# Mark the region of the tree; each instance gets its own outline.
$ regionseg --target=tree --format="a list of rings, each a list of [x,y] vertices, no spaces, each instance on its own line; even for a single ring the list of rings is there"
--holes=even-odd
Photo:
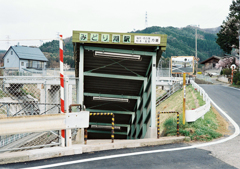
[[[238,35],[238,31],[240,24],[240,0],[233,0],[231,5],[230,6],[230,12],[225,22],[224,20],[223,23],[221,26],[221,30],[217,34],[218,38],[217,38],[216,42],[224,52],[229,53],[231,53],[232,47],[234,47],[239,48]]]

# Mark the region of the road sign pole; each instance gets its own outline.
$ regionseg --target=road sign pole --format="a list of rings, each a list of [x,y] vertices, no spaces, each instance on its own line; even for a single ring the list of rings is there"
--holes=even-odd
[[[183,73],[183,125],[185,125],[185,108],[186,94],[186,73]]]
[[[63,73],[64,75],[63,70],[63,42],[62,35],[60,35],[59,43],[59,47],[60,63],[60,90],[61,94],[60,92],[61,98],[60,98],[61,100],[61,113],[65,113],[64,108],[64,77]],[[61,141],[62,147],[65,147],[65,132],[66,132],[65,130],[61,130]]]

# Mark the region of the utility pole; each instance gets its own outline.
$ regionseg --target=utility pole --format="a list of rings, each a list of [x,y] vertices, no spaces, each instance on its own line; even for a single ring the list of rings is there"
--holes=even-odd
[[[145,28],[149,27],[148,26],[148,25],[147,12],[146,10],[145,19]]]
[[[238,33],[239,45],[239,72],[240,70],[240,25],[239,27]]]
[[[197,62],[196,67],[196,75],[197,73],[198,67],[198,63],[197,59],[198,61],[197,56],[197,31],[198,25],[196,25],[195,34],[195,57]]]

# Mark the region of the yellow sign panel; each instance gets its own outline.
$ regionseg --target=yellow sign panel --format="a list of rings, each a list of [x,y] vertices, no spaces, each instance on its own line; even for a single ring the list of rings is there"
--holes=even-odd
[[[73,31],[73,35],[72,40],[73,42],[82,43],[93,43],[100,44],[98,43],[105,44],[124,45],[131,45],[150,46],[161,46],[162,51],[166,50],[167,40],[167,35],[159,34],[145,34],[131,33],[127,33],[107,32],[102,32],[82,31]]]

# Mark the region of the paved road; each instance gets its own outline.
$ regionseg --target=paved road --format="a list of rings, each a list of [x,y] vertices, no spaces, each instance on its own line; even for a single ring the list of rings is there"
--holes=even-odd
[[[105,168],[112,169],[136,169],[160,169],[169,169],[184,168],[188,169],[197,168],[201,169],[206,168],[221,169],[232,169],[235,168],[210,155],[209,151],[198,149],[192,149],[190,150],[185,150],[173,152],[168,152],[151,154],[132,156],[122,157],[104,160],[93,161],[74,164],[62,166],[52,167],[50,168],[71,169],[107,169]],[[9,165],[1,166],[0,167],[13,168],[18,168],[38,166],[42,166],[42,165],[59,163],[68,161],[74,161],[83,159],[87,159],[97,157],[107,156],[117,154],[122,154],[134,152],[155,150],[158,149],[164,149],[180,147],[187,146],[184,144],[175,144],[173,145],[168,145],[160,146],[148,147],[133,149],[126,149],[110,151],[98,152],[90,154],[85,154],[67,157],[57,158],[52,159],[48,160],[43,160],[24,163],[13,164]]]
[[[240,162],[239,158],[240,154],[240,141],[239,137],[227,142],[202,149],[193,149],[176,151],[156,153],[142,155],[119,157],[110,159],[90,161],[60,166],[56,166],[51,168],[63,168],[72,169],[79,168],[88,169],[92,168],[103,169],[108,168],[112,169],[133,168],[146,169],[144,168],[154,169],[160,168],[164,169],[179,168],[204,168],[223,169],[240,168]],[[22,163],[4,165],[0,166],[0,168],[20,168],[37,166],[41,166],[51,164],[58,164],[64,162],[69,162],[79,160],[89,159],[97,157],[105,157],[111,155],[154,150],[160,149],[164,149],[181,147],[188,146],[185,144],[176,144],[172,145],[168,145],[130,149],[114,150],[101,152],[97,152],[90,154],[85,154],[66,157]],[[228,88],[222,86],[210,85],[202,85],[202,86],[213,100],[232,117],[240,125],[239,109],[240,101],[239,97],[240,95],[240,90]]]
[[[173,67],[172,72],[193,72],[193,68],[191,67],[185,67],[187,68],[181,67],[183,68],[174,68]]]
[[[201,86],[208,94],[211,99],[223,110],[240,126],[240,90],[238,89],[231,88],[227,87],[223,84],[224,85],[201,85]],[[240,153],[240,136],[238,135],[237,137],[229,141],[224,143],[206,147],[203,147],[202,149],[211,151],[212,155],[225,162],[229,164],[238,168],[240,168],[240,159],[239,161]]]
[[[228,87],[220,85],[200,85],[208,94],[211,99],[224,111],[239,125],[240,125],[240,90],[238,89]]]

